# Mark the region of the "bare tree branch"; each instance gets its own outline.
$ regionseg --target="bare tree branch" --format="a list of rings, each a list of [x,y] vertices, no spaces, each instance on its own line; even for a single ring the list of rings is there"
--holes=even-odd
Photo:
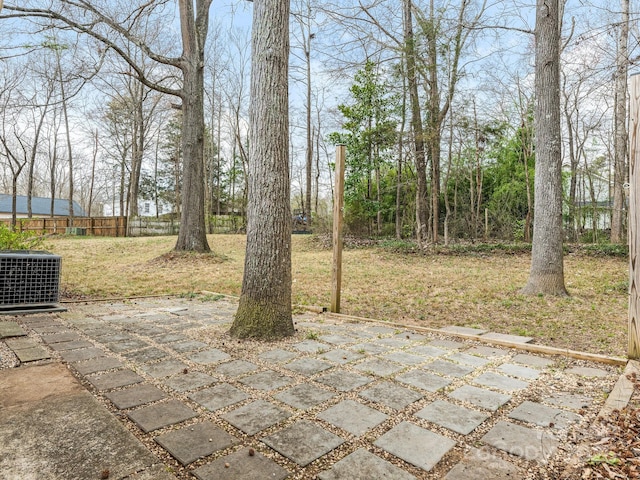
[[[68,16],[52,10],[42,9],[35,9],[6,5],[4,9],[15,13],[7,15],[0,15],[0,19],[11,18],[41,18],[61,22],[78,32],[87,34],[102,43],[108,49],[112,50],[134,70],[137,79],[146,86],[165,94],[181,97],[183,93],[178,89],[170,88],[153,81],[146,76],[144,71],[131,55],[113,41],[95,30],[95,22],[84,24],[78,22]],[[99,18],[101,23],[105,24],[112,29],[134,44],[150,58],[160,63],[183,69],[182,60],[155,54],[146,44],[110,19],[90,6],[82,6],[88,2],[81,1],[80,5],[68,0],[65,2],[82,9],[88,10]]]

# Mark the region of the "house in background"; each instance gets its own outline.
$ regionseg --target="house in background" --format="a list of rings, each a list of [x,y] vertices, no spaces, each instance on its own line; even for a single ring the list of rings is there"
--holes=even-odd
[[[159,216],[173,212],[173,206],[159,199],[156,211],[156,201],[141,199],[138,202],[138,217],[154,217]],[[108,217],[117,216],[121,216],[120,207],[119,202],[108,201],[103,204],[103,216]]]
[[[32,217],[51,217],[51,198],[41,197],[31,197],[32,207]],[[0,194],[0,218],[12,218],[12,195],[6,194]],[[69,199],[54,199],[54,208],[53,217],[69,217]],[[19,195],[16,198],[16,218],[28,218],[27,196]],[[74,217],[86,217],[87,214],[77,201],[73,201],[73,211]]]

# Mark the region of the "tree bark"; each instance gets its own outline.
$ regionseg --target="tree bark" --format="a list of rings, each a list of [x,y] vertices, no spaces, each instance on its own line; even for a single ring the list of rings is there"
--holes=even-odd
[[[628,61],[629,11],[629,0],[621,0],[622,18],[620,24],[620,30],[616,60],[615,103],[615,141],[614,162],[613,207],[611,223],[611,243],[623,243],[626,239],[623,235],[623,231],[625,204],[624,191],[623,186],[626,180],[627,148],[627,132],[626,128],[627,110],[627,79]]]
[[[249,160],[248,171],[247,242],[242,290],[238,308],[230,333],[235,337],[248,338],[274,339],[292,335],[294,331],[291,304],[291,228],[289,166],[288,105],[289,0],[255,0],[253,17]]]
[[[413,146],[416,169],[416,237],[419,245],[424,246],[428,241],[428,214],[426,176],[426,161],[425,157],[423,127],[420,106],[416,68],[416,61],[415,42],[413,30],[412,8],[412,0],[404,0],[403,4],[404,12],[404,34],[407,84],[408,82],[411,113],[411,128],[413,136]]]
[[[208,26],[209,8],[211,0],[196,0],[195,10],[192,0],[179,0],[183,52],[180,67],[183,73],[183,85],[181,91],[183,121],[181,143],[183,159],[183,178],[179,235],[174,250],[185,251],[210,252],[210,248],[207,241],[204,211],[205,196],[204,176],[204,51]]]
[[[559,54],[560,33],[559,0],[537,0],[535,36],[536,40],[535,55],[535,95],[536,99],[534,116],[535,132],[536,164],[534,182],[534,200],[535,216],[533,232],[531,269],[528,281],[521,293],[526,294],[545,294],[561,296],[568,295],[564,284],[563,261],[562,200],[560,98]]]
[[[311,221],[312,176],[313,160],[313,147],[311,117],[312,100],[311,91],[311,65],[310,60],[311,34],[309,30],[307,37],[307,43],[305,48],[306,70],[306,130],[307,140],[306,163],[306,174],[305,199],[303,212],[306,217],[306,226],[310,225]]]

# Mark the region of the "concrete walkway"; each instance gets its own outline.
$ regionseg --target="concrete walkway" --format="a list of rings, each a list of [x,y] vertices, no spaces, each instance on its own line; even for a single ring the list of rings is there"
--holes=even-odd
[[[372,322],[351,322],[313,314],[296,315],[297,337],[274,344],[233,340],[226,335],[236,307],[231,300],[146,299],[141,301],[74,306],[66,313],[0,318],[0,337],[23,364],[19,368],[0,370],[0,479],[147,479],[196,478],[201,480],[228,479],[419,479],[482,480],[557,478],[558,470],[579,442],[575,431],[591,424],[620,373],[620,368],[557,356],[535,355],[448,336],[445,332],[428,334]]]

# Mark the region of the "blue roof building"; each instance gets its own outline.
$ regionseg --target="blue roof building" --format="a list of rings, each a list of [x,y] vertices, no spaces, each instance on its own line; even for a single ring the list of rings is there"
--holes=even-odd
[[[49,217],[51,214],[51,198],[41,197],[32,197],[32,215],[35,217]],[[0,218],[11,218],[12,212],[12,195],[6,194],[0,194]],[[69,203],[68,199],[54,199],[54,217],[69,217]],[[26,218],[28,213],[27,204],[27,196],[19,195],[16,198],[16,215],[20,218]],[[73,203],[74,217],[86,217],[87,215],[83,208],[75,200]]]

